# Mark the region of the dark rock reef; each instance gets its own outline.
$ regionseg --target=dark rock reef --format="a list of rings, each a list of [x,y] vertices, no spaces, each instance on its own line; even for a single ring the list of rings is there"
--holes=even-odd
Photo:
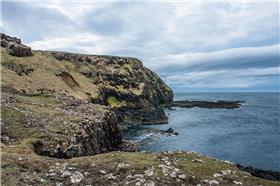
[[[173,101],[172,103],[165,106],[169,108],[174,107],[190,108],[197,107],[210,109],[221,108],[228,109],[232,109],[239,108],[244,101],[218,101],[214,102],[208,101]]]

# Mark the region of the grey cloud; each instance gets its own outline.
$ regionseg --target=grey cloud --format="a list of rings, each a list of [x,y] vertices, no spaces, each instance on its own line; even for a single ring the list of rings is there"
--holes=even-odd
[[[241,87],[268,86],[272,87],[279,75],[268,70],[279,66],[279,8],[277,3],[224,3],[218,2],[205,5],[203,2],[185,3],[161,3],[149,2],[125,3],[121,2],[113,3],[70,3],[66,3],[55,3],[50,5],[45,3],[3,3],[3,18],[4,22],[3,31],[19,37],[36,49],[56,49],[77,52],[132,56],[141,59],[145,65],[154,70],[173,87],[195,87],[199,89],[209,86],[221,88],[223,86]],[[237,71],[244,72],[243,76]],[[258,73],[263,69],[264,73]]]
[[[275,67],[279,66],[279,45],[271,45],[273,46],[255,47],[251,47],[231,49],[207,53],[184,53],[176,55],[169,55],[153,58],[151,59],[152,63],[151,68],[164,73],[169,71],[174,72],[187,71],[219,69],[241,69],[252,68]]]
[[[73,22],[64,15],[52,9],[45,8],[41,7],[36,7],[32,5],[32,3],[7,2],[6,2],[2,2],[2,10],[3,26],[4,24],[3,31],[7,33],[21,38],[26,42],[43,39],[43,37],[63,35],[72,33],[68,31],[73,29],[75,25]]]

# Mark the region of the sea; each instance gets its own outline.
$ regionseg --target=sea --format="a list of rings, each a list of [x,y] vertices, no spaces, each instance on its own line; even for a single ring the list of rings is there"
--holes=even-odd
[[[259,92],[249,93],[175,93],[174,100],[189,100],[212,101],[222,100],[231,101],[245,101],[240,108],[234,109],[221,109],[191,108],[182,108],[166,109],[165,112],[169,119],[168,124],[158,125],[147,125],[135,127],[129,127],[124,133],[125,138],[128,140],[139,142],[140,146],[140,151],[158,152],[180,150],[197,152],[201,154],[223,160],[227,160],[241,164],[245,166],[252,166],[258,168],[267,170],[280,171],[280,125],[279,121],[280,115],[280,92],[270,93]],[[166,135],[156,131],[160,130],[166,130],[170,127],[180,135]]]

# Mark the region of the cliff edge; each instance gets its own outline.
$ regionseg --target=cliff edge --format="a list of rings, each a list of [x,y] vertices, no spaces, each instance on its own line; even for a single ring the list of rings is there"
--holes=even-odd
[[[194,153],[182,152],[155,153],[137,152],[118,152],[122,151],[137,151],[137,146],[122,139],[122,125],[127,124],[152,124],[168,122],[163,110],[163,105],[171,105],[173,98],[172,90],[152,71],[143,66],[142,62],[135,58],[110,56],[88,55],[49,51],[36,51],[22,44],[20,39],[1,34],[1,150],[1,185],[122,185],[144,185],[148,186],[163,185],[196,185],[280,185],[278,181],[270,181],[254,177],[250,173],[239,170],[235,164],[214,159]]]
[[[2,142],[6,144],[31,144],[36,154],[59,158],[68,158],[98,154],[118,150],[135,151],[137,146],[122,140],[121,125],[126,124],[140,124],[163,123],[167,121],[162,105],[172,102],[173,96],[172,90],[152,71],[143,66],[142,62],[135,58],[110,56],[90,55],[48,51],[36,51],[22,44],[20,39],[1,34],[1,66],[2,70],[1,89],[3,123],[1,133]]]

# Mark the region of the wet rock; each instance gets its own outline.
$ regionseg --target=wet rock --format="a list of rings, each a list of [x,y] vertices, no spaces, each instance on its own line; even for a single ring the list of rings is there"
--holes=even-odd
[[[178,135],[177,131],[176,133],[171,127],[164,132],[166,133],[176,135]]]

